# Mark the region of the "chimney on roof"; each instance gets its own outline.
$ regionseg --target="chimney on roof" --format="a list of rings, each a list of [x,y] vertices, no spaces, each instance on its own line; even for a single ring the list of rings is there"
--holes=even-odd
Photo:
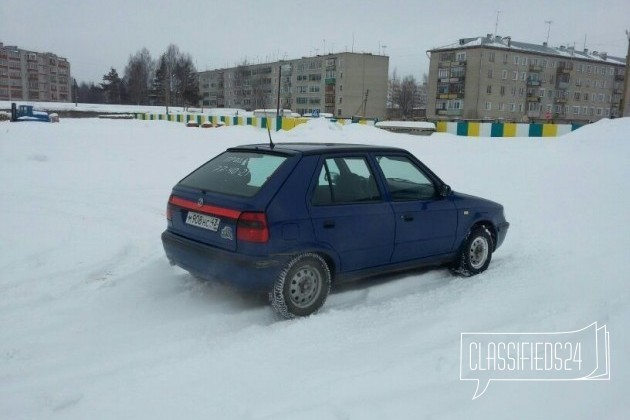
[[[545,41],[544,43],[543,41],[543,45],[542,43],[543,47],[548,47],[548,43]]]
[[[487,34],[486,38],[489,40],[491,40],[493,36],[492,34]]]
[[[511,36],[508,36],[504,38],[507,42],[506,45],[509,47],[511,47]]]
[[[604,59],[602,60],[607,60],[607,52],[601,52],[600,54],[600,58]]]
[[[586,48],[584,48],[583,52],[586,54],[590,53],[588,52],[590,51]]]
[[[459,40],[459,45],[463,45],[465,44],[465,40],[466,39],[462,38],[460,39]]]
[[[563,51],[567,48],[563,45],[561,45],[560,48],[561,51]]]

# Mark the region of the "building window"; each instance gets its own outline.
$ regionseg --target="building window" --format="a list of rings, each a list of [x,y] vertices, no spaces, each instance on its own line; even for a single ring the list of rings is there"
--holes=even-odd
[[[498,107],[498,110],[502,112],[506,111],[505,110],[505,105],[504,103],[500,103]]]
[[[492,87],[491,85],[487,85],[487,89],[486,90],[487,94],[491,94],[492,92]]]
[[[516,104],[512,103],[511,104],[510,102],[509,107],[510,112],[515,112],[516,110]]]
[[[447,68],[440,68],[438,71],[438,77],[439,79],[448,78],[449,76],[449,72]]]
[[[503,60],[503,64],[507,64],[508,62],[508,54],[504,54]]]
[[[458,52],[456,55],[456,61],[462,62],[466,61],[466,52]]]
[[[583,106],[582,109],[582,115],[587,115],[588,111],[588,107],[587,106]]]
[[[519,56],[517,55],[516,54],[513,58],[513,63],[516,65],[520,64],[519,63]]]
[[[506,70],[502,70],[502,79],[505,80],[508,78],[508,71]]]
[[[546,89],[543,88],[539,89],[539,93],[538,96],[542,98],[545,96],[545,90]]]
[[[488,69],[488,74],[487,72],[488,78],[492,78],[493,76],[493,69]]]
[[[573,109],[573,114],[578,115],[579,115],[580,109],[580,107],[578,106],[574,106],[572,107]]]
[[[513,71],[512,78],[512,80],[516,80],[514,81],[518,80],[518,71]]]
[[[494,62],[495,60],[495,52],[491,51],[488,56],[489,62]]]
[[[485,106],[485,110],[488,111],[490,111],[492,108],[492,102],[486,102]]]
[[[500,89],[500,95],[503,96],[505,95],[505,86],[501,86]]]

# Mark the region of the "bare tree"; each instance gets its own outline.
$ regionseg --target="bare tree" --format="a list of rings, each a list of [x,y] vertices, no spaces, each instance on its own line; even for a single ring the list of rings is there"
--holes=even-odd
[[[129,57],[128,63],[125,69],[125,74],[124,79],[127,86],[130,102],[137,105],[149,103],[149,94],[152,80],[154,76],[155,68],[155,62],[153,61],[149,52],[146,48],[143,48],[134,55]]]
[[[413,75],[409,75],[404,77],[400,86],[400,91],[398,101],[404,117],[411,117],[413,114],[413,110],[415,103],[417,91],[418,87],[415,79]]]
[[[166,106],[173,105],[183,106],[196,105],[199,99],[198,90],[198,81],[195,67],[189,54],[180,52],[179,48],[172,43],[163,54],[159,58],[153,81],[153,94],[159,104],[165,104]]]

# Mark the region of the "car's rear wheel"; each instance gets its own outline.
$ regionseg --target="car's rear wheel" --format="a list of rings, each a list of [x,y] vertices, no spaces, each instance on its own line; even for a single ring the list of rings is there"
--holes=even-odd
[[[329,267],[322,257],[313,253],[304,253],[295,257],[284,267],[276,281],[270,296],[272,307],[285,318],[291,318],[310,315],[322,307],[330,291],[331,277]]]
[[[488,229],[484,226],[478,226],[473,228],[468,236],[462,245],[455,264],[454,271],[465,276],[470,276],[478,274],[486,270],[490,263],[494,246],[492,236]]]

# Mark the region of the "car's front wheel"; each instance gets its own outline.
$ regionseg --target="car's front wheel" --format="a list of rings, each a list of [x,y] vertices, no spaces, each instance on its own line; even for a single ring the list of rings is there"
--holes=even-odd
[[[313,253],[304,253],[293,258],[283,269],[275,282],[274,287],[270,295],[271,304],[276,311],[286,318],[291,318],[310,315],[322,307],[329,293],[331,284],[331,276],[329,266],[322,257]]]
[[[486,270],[490,263],[494,246],[492,236],[488,229],[484,226],[479,226],[472,229],[470,233],[462,245],[454,266],[454,271],[465,276],[470,276],[478,274]]]

